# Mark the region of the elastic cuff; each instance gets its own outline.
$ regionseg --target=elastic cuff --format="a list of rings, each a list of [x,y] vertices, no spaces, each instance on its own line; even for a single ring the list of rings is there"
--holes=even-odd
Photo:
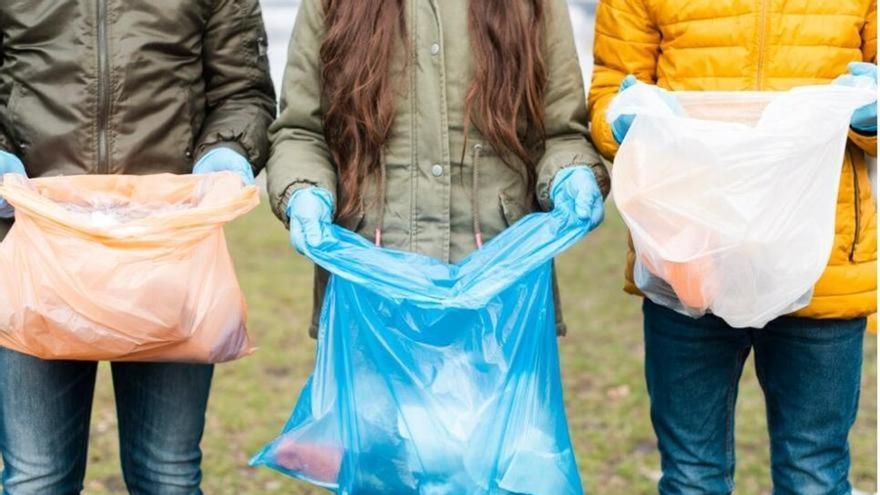
[[[239,143],[232,141],[220,141],[200,148],[198,155],[194,158],[194,163],[196,163],[207,154],[212,151],[219,148],[226,148],[231,149],[250,161],[248,153]]]
[[[854,129],[850,128],[848,135],[851,142],[871,156],[877,156],[877,134],[870,135],[861,133]]]
[[[206,155],[213,150],[220,148],[228,148],[242,156],[251,164],[251,168],[255,177],[260,173],[260,169],[256,163],[255,156],[243,145],[239,141],[223,140],[216,140],[196,146],[196,152],[193,158],[193,164],[197,163]]]
[[[289,184],[285,189],[283,194],[281,195],[277,204],[276,205],[276,210],[281,218],[285,228],[289,228],[289,218],[287,214],[287,208],[291,197],[296,191],[310,187],[321,187],[316,183],[302,180],[298,180]]]
[[[597,163],[590,165],[592,171],[602,194],[603,199],[607,199],[611,192],[611,179],[608,168],[604,162],[600,163]]]
[[[877,128],[864,130],[866,129],[860,129],[856,127],[852,126],[851,127],[852,132],[859,134],[861,136],[869,137],[873,137],[877,135]]]
[[[590,165],[585,162],[574,161],[556,169],[546,182],[546,185],[539,183],[537,193],[538,201],[539,205],[543,211],[548,211],[552,210],[554,206],[552,196],[553,187],[557,176],[563,171],[570,168],[582,166],[589,167]]]

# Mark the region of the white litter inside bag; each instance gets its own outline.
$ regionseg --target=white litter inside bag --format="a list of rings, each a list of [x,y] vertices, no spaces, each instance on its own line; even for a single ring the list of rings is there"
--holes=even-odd
[[[163,215],[174,215],[180,212],[200,207],[202,202],[217,178],[212,175],[199,182],[191,194],[175,202],[171,202],[166,198],[146,198],[140,197],[134,198],[118,191],[92,191],[87,199],[79,198],[74,199],[66,197],[60,198],[52,198],[55,204],[78,217],[78,221],[82,221],[93,228],[104,229],[115,228],[147,218]]]
[[[624,114],[638,114],[615,158],[612,184],[616,203],[631,232],[637,256],[635,283],[652,301],[693,317],[712,312],[734,327],[762,327],[775,318],[808,305],[813,287],[827,265],[834,239],[838,186],[852,111],[877,99],[875,91],[830,85],[797,88],[787,92],[674,92],[686,114],[677,116],[649,86],[639,84],[617,95],[606,114],[609,122]]]
[[[119,226],[134,221],[160,214],[171,213],[193,208],[193,204],[189,203],[167,204],[141,204],[123,203],[112,201],[102,201],[101,197],[96,197],[92,203],[87,205],[75,203],[57,203],[70,212],[83,216],[89,224],[97,228],[106,228]]]

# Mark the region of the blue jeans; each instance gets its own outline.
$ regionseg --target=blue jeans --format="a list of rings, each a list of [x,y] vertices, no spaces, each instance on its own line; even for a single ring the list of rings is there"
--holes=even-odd
[[[95,362],[45,361],[0,347],[0,452],[3,458],[3,495],[72,495],[81,493],[86,467],[90,419],[97,366]],[[213,370],[211,365],[140,363],[112,363],[112,371],[117,409],[122,469],[128,492],[134,495],[201,495],[201,454],[200,445]]]
[[[848,435],[856,416],[859,398],[865,319],[843,320],[820,320],[781,316],[762,329],[734,329],[715,316],[692,319],[646,300],[643,307],[646,357],[646,379],[651,402],[651,416],[661,455],[662,477],[658,487],[661,494],[730,494],[734,487],[734,419],[738,385],[747,355],[754,350],[756,372],[765,396],[770,443],[774,495],[835,495],[851,493],[848,475],[850,464]]]

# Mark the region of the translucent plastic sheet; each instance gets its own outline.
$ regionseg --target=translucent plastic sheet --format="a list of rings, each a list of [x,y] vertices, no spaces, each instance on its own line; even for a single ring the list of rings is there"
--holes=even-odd
[[[252,352],[246,331],[246,307],[223,236],[223,225],[255,207],[260,202],[256,187],[244,187],[236,173],[222,173],[197,176],[123,176],[105,175],[60,177],[29,180],[19,175],[5,175],[0,194],[16,208],[16,221],[0,247],[0,345],[44,359],[212,362],[229,361]]]
[[[252,465],[265,465],[341,494],[450,495],[504,494],[563,495],[583,493],[565,417],[556,340],[550,260],[587,233],[587,225],[560,206],[552,212],[528,215],[457,265],[449,265],[421,255],[376,248],[362,237],[336,226],[327,225],[328,238],[308,254],[332,274],[320,323],[316,365],[282,434],[253,458]]]
[[[711,311],[735,327],[762,327],[772,319],[804,307],[810,300],[812,289],[827,264],[834,238],[837,192],[851,115],[855,109],[876,100],[876,91],[835,86],[810,86],[779,93],[695,92],[675,93],[687,115],[676,115],[653,91],[640,84],[618,95],[607,110],[609,122],[623,114],[638,114],[615,159],[612,184],[615,201],[631,232],[637,256],[635,282],[650,300],[694,317]]]

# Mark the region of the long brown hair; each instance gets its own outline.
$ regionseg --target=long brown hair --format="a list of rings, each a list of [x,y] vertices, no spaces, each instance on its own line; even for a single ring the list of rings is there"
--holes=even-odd
[[[339,172],[339,195],[338,218],[349,218],[360,209],[360,194],[366,180],[377,173],[381,165],[382,151],[391,129],[395,112],[395,87],[390,73],[392,56],[399,41],[407,51],[405,0],[323,0],[327,30],[321,48],[323,99],[325,106],[323,121],[325,137]],[[474,75],[465,100],[465,136],[470,125],[474,125],[487,142],[503,157],[511,153],[526,165],[524,173],[531,188],[535,174],[535,153],[544,142],[544,96],[547,76],[542,53],[544,0],[469,0],[469,33],[473,57]]]

